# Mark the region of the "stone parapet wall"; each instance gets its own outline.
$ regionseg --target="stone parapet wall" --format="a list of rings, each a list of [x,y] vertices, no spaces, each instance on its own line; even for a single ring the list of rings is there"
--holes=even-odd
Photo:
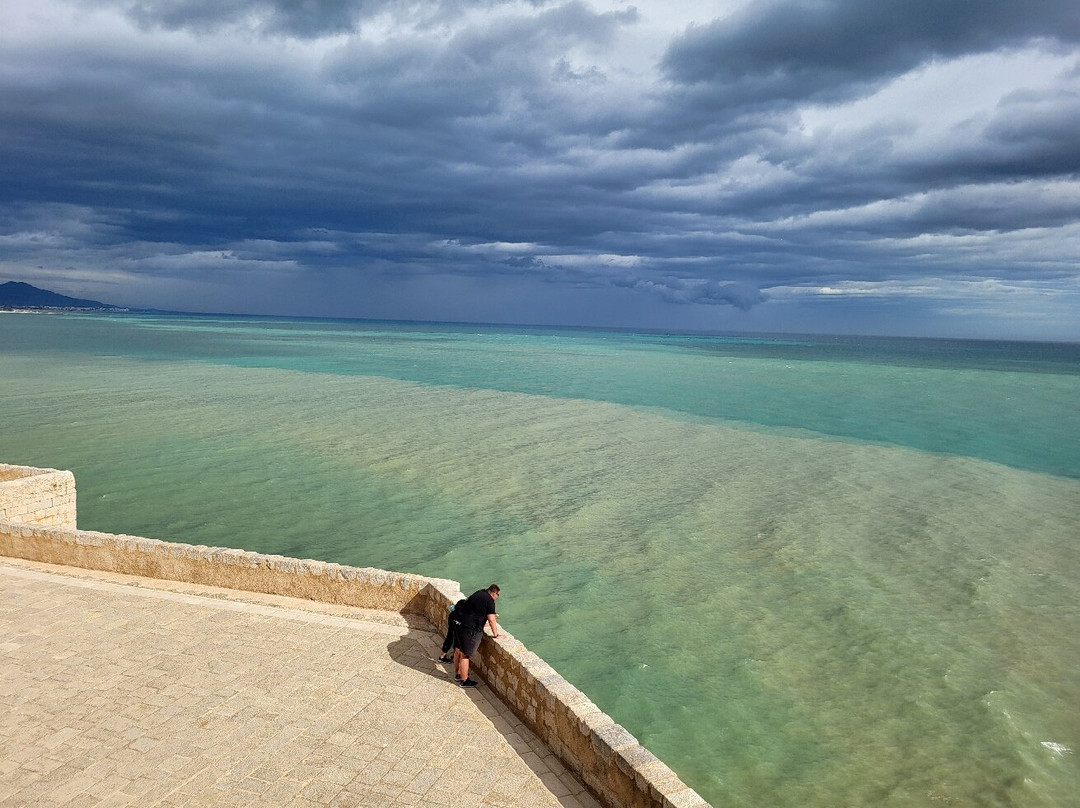
[[[631,733],[617,723],[541,658],[529,650],[500,625],[500,638],[496,640],[486,633],[472,667],[500,698],[605,805],[611,808],[712,808],[703,798],[681,781],[673,771],[639,743]],[[448,594],[445,588],[433,587],[426,602],[428,619],[445,632],[449,609],[461,593]]]
[[[48,526],[75,528],[76,523],[76,493],[74,475],[69,471],[0,464],[0,522],[15,522]]]
[[[44,563],[298,598],[354,607],[425,615],[431,610],[426,602],[433,587],[457,590],[456,582],[386,571],[230,549],[197,546],[124,535],[13,523],[0,523],[0,555]]]
[[[299,598],[328,603],[422,615],[434,626],[445,632],[450,606],[463,596],[457,581],[230,549],[199,546],[75,529],[75,478],[67,472],[0,465],[0,555],[45,563]],[[498,696],[608,808],[709,808],[708,804],[630,734],[538,656],[505,631],[498,640],[485,635],[473,668]],[[24,492],[29,504],[17,505],[18,492]]]

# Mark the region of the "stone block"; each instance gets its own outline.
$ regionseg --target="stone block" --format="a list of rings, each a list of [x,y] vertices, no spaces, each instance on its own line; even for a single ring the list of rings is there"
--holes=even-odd
[[[689,788],[684,788],[670,796],[665,796],[663,802],[663,808],[711,808],[710,804],[703,799],[697,792]]]
[[[616,750],[615,762],[620,771],[629,777],[634,778],[638,770],[644,766],[659,759],[639,743]]]
[[[590,736],[590,742],[595,752],[599,758],[614,764],[616,751],[637,745],[637,739],[619,724],[611,723],[592,732]]]

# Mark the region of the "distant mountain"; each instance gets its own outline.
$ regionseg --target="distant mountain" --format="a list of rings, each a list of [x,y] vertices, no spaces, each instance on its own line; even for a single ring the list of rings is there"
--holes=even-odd
[[[73,309],[117,309],[121,307],[92,300],[74,298],[38,288],[26,283],[18,282],[7,282],[0,285],[0,308],[50,308]]]

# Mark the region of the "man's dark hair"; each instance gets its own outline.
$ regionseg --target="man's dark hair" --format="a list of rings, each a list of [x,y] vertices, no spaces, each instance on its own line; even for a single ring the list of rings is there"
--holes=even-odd
[[[492,594],[496,594],[500,593],[500,587],[496,584],[492,583],[487,589],[488,592]]]

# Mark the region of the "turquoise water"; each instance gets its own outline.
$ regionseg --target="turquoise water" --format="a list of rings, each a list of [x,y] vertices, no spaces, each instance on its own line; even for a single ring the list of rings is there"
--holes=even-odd
[[[1080,350],[1079,346],[877,339],[722,337],[280,319],[122,315],[0,315],[0,461],[69,468],[77,474],[81,527],[333,560],[456,578],[468,589],[498,580],[505,626],[555,666],[716,805],[791,806],[1068,806],[1080,788],[1080,509]]]

